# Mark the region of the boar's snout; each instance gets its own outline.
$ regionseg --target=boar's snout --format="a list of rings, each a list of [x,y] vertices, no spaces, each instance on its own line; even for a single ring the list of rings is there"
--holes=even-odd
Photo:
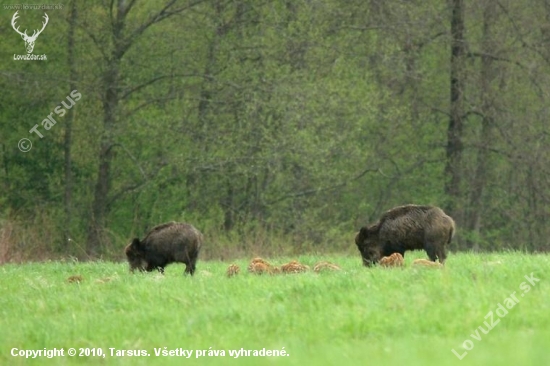
[[[363,258],[362,261],[363,261],[363,265],[366,267],[370,267],[375,265],[376,263],[376,261],[375,260],[371,260]]]
[[[380,260],[381,256],[379,251],[375,248],[363,246],[358,246],[359,250],[361,254],[363,265],[367,267],[370,267],[374,265]]]
[[[131,273],[137,269],[141,271],[145,271],[144,261],[141,253],[139,248],[140,246],[140,242],[138,238],[135,238],[125,249],[125,253],[127,257],[129,264]]]

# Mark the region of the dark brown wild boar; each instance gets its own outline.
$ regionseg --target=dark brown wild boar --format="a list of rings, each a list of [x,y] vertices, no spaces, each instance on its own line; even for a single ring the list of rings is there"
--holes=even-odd
[[[378,222],[372,225],[362,227],[354,239],[361,254],[364,266],[369,266],[376,263],[383,257],[399,252],[403,257],[406,250],[424,249],[432,261],[439,259],[440,264],[444,264],[446,257],[446,251],[445,246],[450,243],[455,231],[455,224],[452,218],[444,213],[440,208],[434,206],[407,205],[394,208],[384,213]]]
[[[137,269],[141,271],[150,271],[157,269],[164,274],[164,267],[171,263],[177,262],[186,264],[185,273],[194,274],[198,255],[203,242],[203,235],[196,228],[189,224],[183,223],[169,222],[155,227],[147,234],[143,240],[136,238],[124,249],[132,272]]]

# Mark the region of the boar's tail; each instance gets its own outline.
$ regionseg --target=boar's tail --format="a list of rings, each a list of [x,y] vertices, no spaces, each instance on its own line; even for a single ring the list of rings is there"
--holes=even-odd
[[[449,234],[447,244],[450,244],[455,234],[456,230],[455,225],[453,220],[451,227],[449,231]]]

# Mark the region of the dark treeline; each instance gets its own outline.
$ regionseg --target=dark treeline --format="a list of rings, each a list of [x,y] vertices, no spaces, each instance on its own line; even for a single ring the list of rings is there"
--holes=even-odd
[[[550,90],[550,1],[496,1],[296,0],[72,1],[55,10],[18,10],[20,29],[40,29],[46,11],[50,21],[36,40],[34,55],[47,54],[47,61],[14,60],[15,55],[26,55],[25,43],[10,25],[15,9],[1,10],[0,89],[0,262],[63,253],[85,258],[117,256],[131,237],[140,236],[153,225],[170,220],[190,222],[206,234],[205,257],[226,257],[259,250],[286,252],[354,250],[353,232],[393,206],[410,203],[439,205],[454,217],[459,231],[452,249],[493,250],[507,248],[535,251],[549,250],[550,178],[549,94]],[[17,142],[26,137],[34,144],[30,151],[21,153]]]

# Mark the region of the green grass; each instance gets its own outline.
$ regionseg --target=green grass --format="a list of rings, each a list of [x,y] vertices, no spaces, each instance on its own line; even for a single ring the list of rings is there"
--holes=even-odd
[[[407,254],[405,269],[362,268],[359,256],[301,256],[298,260],[311,266],[320,260],[330,260],[344,268],[339,272],[268,276],[257,276],[246,273],[247,260],[236,261],[242,268],[239,276],[227,279],[224,272],[229,263],[199,261],[197,274],[192,278],[182,276],[184,265],[175,264],[167,267],[165,276],[154,273],[129,275],[126,263],[32,263],[20,265],[11,264],[0,267],[0,365],[36,364],[56,365],[73,364],[174,365],[263,365],[432,365],[541,365],[546,363],[550,341],[550,256],[515,253],[481,254],[451,254],[444,269],[411,267],[412,259],[426,256],[421,252]],[[107,357],[72,357],[27,359],[10,355],[12,348],[24,349],[65,348],[71,348],[102,348]],[[479,333],[481,340],[474,340],[471,334],[486,321],[485,316],[496,309],[514,290],[519,301],[488,334]],[[155,356],[154,348],[224,350],[227,356],[192,358]],[[260,350],[264,348],[271,350],[285,350],[290,356],[230,358],[228,350],[241,349]],[[150,357],[111,357],[109,348],[146,350]],[[521,284],[531,272],[540,280],[522,297]],[[472,340],[474,348],[460,361],[451,350],[463,355],[462,342]],[[81,283],[67,283],[67,277],[80,274],[84,279]],[[282,264],[290,258],[274,258],[271,263]]]

